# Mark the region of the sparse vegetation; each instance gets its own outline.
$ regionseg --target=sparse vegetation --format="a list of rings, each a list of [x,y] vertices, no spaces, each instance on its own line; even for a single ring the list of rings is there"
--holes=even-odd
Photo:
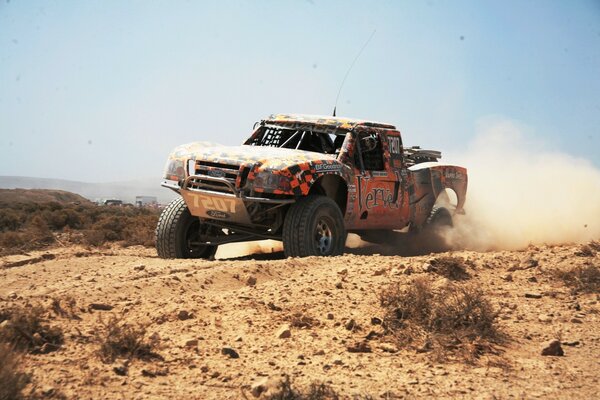
[[[289,376],[286,375],[279,385],[275,393],[271,394],[266,397],[267,400],[337,400],[341,398],[335,390],[328,385],[323,383],[311,383],[308,388],[304,390],[301,390],[295,387]]]
[[[496,326],[496,313],[480,289],[470,285],[464,286],[453,284],[437,288],[429,278],[416,278],[408,285],[392,284],[380,293],[380,302],[385,311],[384,326],[388,334],[392,335],[401,346],[413,345],[420,351],[436,350],[436,354],[444,358],[448,355],[460,355],[473,361],[482,354],[493,350],[493,344],[500,343],[502,336]]]
[[[599,253],[600,251],[600,241],[591,241],[587,244],[581,245],[578,251],[575,252],[575,255],[583,257],[594,257],[598,251]]]
[[[12,346],[6,343],[0,343],[0,400],[19,400],[24,397],[22,392],[29,381],[29,375],[21,371],[20,365],[21,357],[14,349]]]
[[[43,248],[55,242],[57,234],[65,234],[71,242],[95,246],[99,246],[109,242],[120,242],[126,246],[137,245],[154,246],[154,231],[160,211],[146,208],[97,206],[89,201],[70,201],[75,194],[62,193],[59,199],[65,197],[65,201],[37,201],[37,192],[18,196],[16,201],[5,201],[6,194],[14,197],[12,192],[3,191],[3,196],[0,200],[0,255],[15,253]],[[51,197],[43,193],[41,199],[46,200]]]
[[[74,297],[70,296],[66,296],[61,298],[52,298],[51,304],[51,308],[54,313],[59,316],[68,318],[73,319],[80,319],[77,315],[77,310],[76,301]]]
[[[288,321],[291,327],[298,328],[311,328],[314,326],[318,325],[318,321],[314,318],[308,315],[301,312],[296,312],[287,318]]]
[[[56,350],[63,342],[63,335],[62,331],[59,327],[51,326],[47,323],[44,317],[45,311],[40,305],[29,305],[22,306],[16,306],[0,311],[0,323],[2,323],[0,330],[0,341],[11,345],[20,350],[26,350],[32,352],[46,352]]]
[[[144,360],[153,359],[163,359],[160,355],[155,352],[156,341],[146,338],[146,327],[142,325],[134,325],[122,321],[114,316],[109,319],[107,323],[102,323],[104,330],[99,336],[100,346],[99,354],[103,362],[109,363],[120,357],[131,359],[136,358]]]
[[[600,293],[600,267],[593,264],[586,264],[588,265],[574,267],[568,270],[558,270],[555,272],[556,276],[560,279],[575,292],[590,293]]]
[[[451,280],[465,280],[470,278],[470,274],[467,271],[467,267],[473,268],[474,264],[472,261],[463,259],[462,257],[445,256],[435,258],[430,261],[430,265],[434,272]]]

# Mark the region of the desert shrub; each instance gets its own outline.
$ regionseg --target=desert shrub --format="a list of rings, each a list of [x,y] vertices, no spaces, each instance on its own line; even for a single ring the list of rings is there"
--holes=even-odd
[[[51,303],[50,308],[56,315],[72,319],[80,319],[77,314],[78,311],[75,297],[70,296],[65,296],[61,298],[53,297]]]
[[[5,209],[0,209],[0,232],[13,231],[21,227],[26,219],[25,214],[19,212],[15,210]]]
[[[29,382],[29,375],[21,371],[20,364],[21,360],[21,356],[15,352],[12,346],[6,343],[0,343],[0,400],[18,400],[24,398],[22,391]]]
[[[44,317],[44,309],[38,305],[28,305],[24,306],[15,306],[3,310],[0,314],[5,322],[0,329],[0,342],[8,343],[12,345],[17,349],[35,352],[40,350],[45,347],[48,351],[57,349],[63,342],[63,334],[60,328],[48,325]]]
[[[39,215],[44,221],[49,228],[53,230],[58,230],[63,228],[66,224],[66,219],[60,211],[52,211],[47,209],[40,211]]]
[[[555,275],[567,285],[571,287],[574,292],[592,293],[596,293],[600,292],[600,269],[597,265],[589,264],[588,265],[575,267],[568,270],[559,270],[555,271]]]
[[[125,226],[125,222],[123,218],[115,215],[109,215],[94,224],[92,228],[96,230],[103,231],[107,240],[110,241],[122,240],[122,231]]]
[[[306,314],[300,312],[296,312],[288,317],[287,319],[289,322],[291,327],[300,328],[311,328],[316,325],[318,325],[318,321],[314,318]]]
[[[158,220],[158,214],[154,213],[145,215],[141,214],[134,218],[130,218],[126,226],[123,230],[122,234],[125,246],[139,245],[148,246],[154,246],[155,242],[155,230]]]
[[[275,391],[267,396],[266,397],[267,400],[337,400],[341,398],[335,390],[325,383],[312,383],[305,390],[301,390],[295,387],[289,376],[286,375],[281,381]]]
[[[12,232],[0,232],[0,247],[7,250],[12,249],[17,249],[22,247],[26,244],[28,240],[26,235],[22,233]]]
[[[65,230],[74,231],[81,231],[81,235],[71,236],[75,238],[81,237],[84,243],[93,246],[99,246],[109,242],[121,241],[125,246],[134,245],[154,246],[154,232],[160,210],[129,207],[107,207],[90,204],[82,204],[60,203],[56,201],[42,203],[38,202],[10,202],[0,201],[0,255],[11,254],[43,248],[55,242],[54,234]]]
[[[461,286],[454,284],[438,287],[428,278],[417,278],[408,285],[393,284],[384,289],[380,294],[380,303],[384,310],[384,328],[401,346],[414,345],[420,350],[425,351],[435,349],[438,355],[444,357],[448,354],[460,355],[473,360],[485,352],[495,351],[492,345],[500,343],[504,338],[496,324],[497,314],[481,290],[472,285]]]
[[[91,229],[87,229],[82,231],[82,235],[84,243],[93,246],[98,246],[103,245],[106,241],[106,237],[104,231]]]
[[[122,321],[113,315],[106,324],[101,321],[104,328],[103,332],[99,334],[100,347],[99,352],[100,357],[103,362],[112,362],[119,357],[145,359],[159,359],[163,358],[154,351],[157,344],[155,341],[146,338],[146,327],[142,325],[133,325]]]
[[[470,275],[467,271],[467,267],[474,267],[473,261],[467,260],[460,257],[446,256],[433,258],[430,262],[431,267],[434,272],[451,280],[465,280],[470,278]]]

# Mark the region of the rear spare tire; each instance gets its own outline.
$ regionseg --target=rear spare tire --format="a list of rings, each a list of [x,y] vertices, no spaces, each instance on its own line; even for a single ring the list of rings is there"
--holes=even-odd
[[[347,233],[344,225],[343,216],[337,204],[330,198],[323,196],[310,196],[299,200],[291,206],[286,215],[283,227],[283,242],[285,255],[294,257],[317,256],[330,256],[341,255],[344,249]]]
[[[156,247],[159,258],[203,258],[207,259],[213,257],[217,250],[217,246],[199,244],[199,239],[201,227],[201,222],[199,218],[192,216],[183,198],[179,197],[172,201],[161,213],[156,229]]]

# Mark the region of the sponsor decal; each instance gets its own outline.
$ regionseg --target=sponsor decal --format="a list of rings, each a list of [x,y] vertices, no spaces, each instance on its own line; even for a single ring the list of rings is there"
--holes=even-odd
[[[353,184],[349,185],[348,186],[348,192],[351,193],[356,193],[356,185],[351,185]]]
[[[387,177],[388,175],[387,171],[373,171],[371,172],[373,177]]]
[[[463,174],[460,172],[452,170],[445,170],[444,173],[444,177],[448,179],[461,179],[463,178]]]
[[[339,164],[314,164],[314,168],[316,172],[337,172],[341,170],[341,165]]]
[[[235,213],[236,211],[236,205],[234,199],[228,198],[212,197],[200,194],[193,194],[193,201],[194,207],[201,207],[207,210],[212,210],[216,209],[215,211]]]
[[[229,214],[221,211],[215,210],[209,210],[205,213],[209,216],[215,218],[223,219],[227,219],[231,216]]]
[[[209,176],[217,178],[221,178],[225,177],[225,172],[221,170],[209,170],[207,174]]]
[[[381,206],[389,208],[399,208],[399,205],[394,200],[394,194],[391,190],[382,188],[373,188],[370,192],[366,194],[365,199],[365,206],[368,210]]]

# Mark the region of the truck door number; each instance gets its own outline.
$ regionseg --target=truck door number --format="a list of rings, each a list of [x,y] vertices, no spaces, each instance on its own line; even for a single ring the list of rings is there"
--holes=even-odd
[[[195,197],[195,206],[199,206],[198,201],[199,200],[204,208],[208,210],[216,210],[220,211],[225,212],[235,213],[235,200],[230,199],[216,198],[199,195]]]
[[[388,137],[389,146],[389,150],[391,154],[400,154],[400,138],[398,137]]]

